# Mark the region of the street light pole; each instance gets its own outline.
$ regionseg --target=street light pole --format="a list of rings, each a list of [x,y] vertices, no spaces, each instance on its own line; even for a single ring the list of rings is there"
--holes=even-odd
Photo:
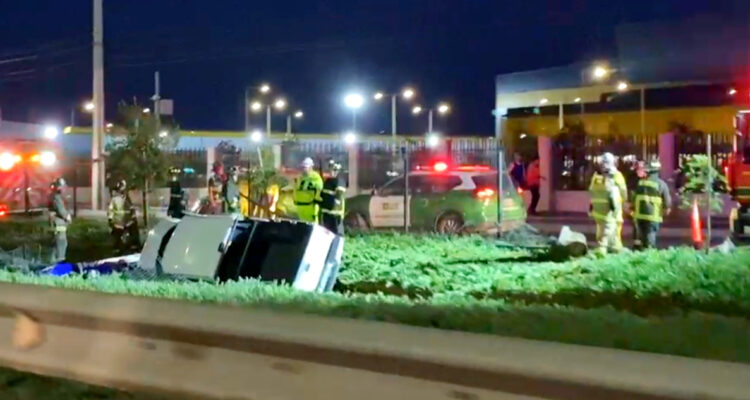
[[[266,133],[267,137],[270,137],[271,133],[271,105],[269,104],[266,109]]]
[[[397,132],[397,100],[398,94],[391,95],[391,128],[392,138],[395,144]]]
[[[428,111],[428,133],[432,133],[433,131],[433,110],[431,107]]]
[[[244,99],[244,105],[245,127],[245,132],[249,132],[250,128],[250,104],[249,93],[250,87],[246,86],[245,90]]]
[[[292,132],[292,115],[290,114],[287,115],[286,126],[286,132],[289,136]]]
[[[352,112],[353,128],[352,127],[353,132],[356,132],[356,108],[352,108]]]

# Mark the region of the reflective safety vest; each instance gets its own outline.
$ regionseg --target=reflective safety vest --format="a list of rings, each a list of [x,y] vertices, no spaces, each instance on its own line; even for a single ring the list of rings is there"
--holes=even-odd
[[[659,189],[659,185],[657,181],[649,179],[641,179],[639,182],[635,192],[634,203],[635,204],[633,217],[634,219],[643,220],[659,223],[663,221],[662,213],[663,205],[663,200]]]
[[[592,178],[589,190],[592,206],[589,215],[596,220],[601,221],[609,219],[613,219],[617,221],[622,221],[622,209],[621,205],[622,199],[620,188],[616,179],[612,179],[608,180],[605,176],[595,173]]]
[[[129,214],[130,208],[124,195],[118,194],[113,197],[110,201],[107,213],[108,220],[112,222],[115,226],[119,228],[123,228],[127,223],[129,219]]]
[[[341,185],[341,177],[329,177],[324,181],[323,190],[322,188],[320,207],[321,205],[321,212],[324,213],[343,217],[345,209],[345,200],[344,196],[346,191],[345,187]]]
[[[320,199],[320,193],[323,187],[323,181],[320,175],[316,171],[311,171],[310,173],[301,175],[296,179],[294,188],[293,199],[296,206],[310,206],[317,205],[317,203]]]

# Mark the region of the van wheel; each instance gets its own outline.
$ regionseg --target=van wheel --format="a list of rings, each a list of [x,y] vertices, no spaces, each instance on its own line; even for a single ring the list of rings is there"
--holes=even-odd
[[[447,212],[438,218],[436,225],[436,232],[443,234],[457,234],[462,232],[464,228],[464,222],[462,216],[455,212]]]
[[[369,227],[366,220],[364,216],[359,213],[349,213],[345,215],[344,222],[345,228],[348,230],[359,231],[363,231],[368,229]]]

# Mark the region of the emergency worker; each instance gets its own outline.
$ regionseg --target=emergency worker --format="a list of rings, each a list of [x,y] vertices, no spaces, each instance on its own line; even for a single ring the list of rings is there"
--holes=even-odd
[[[51,183],[50,188],[51,189],[48,204],[49,218],[50,224],[54,231],[54,238],[55,246],[53,252],[53,258],[55,262],[60,262],[65,261],[67,249],[67,230],[68,226],[72,221],[72,217],[66,207],[62,194],[63,189],[66,185],[64,178],[57,178]]]
[[[623,174],[617,169],[615,157],[612,153],[606,152],[602,156],[602,165],[605,174],[609,174],[613,177],[615,185],[619,189],[621,202],[623,210],[628,200],[628,192],[626,180]],[[622,232],[624,223],[624,219],[620,215],[617,230],[618,237],[622,238]]]
[[[184,214],[187,202],[185,190],[183,190],[179,181],[180,168],[172,167],[170,170],[170,180],[169,184],[170,192],[170,198],[167,213],[168,216],[174,218],[181,218]]]
[[[222,207],[222,191],[225,178],[223,165],[218,161],[214,163],[212,174],[209,178],[208,185],[208,203],[205,212],[207,214],[219,214]]]
[[[320,195],[323,185],[323,181],[320,175],[313,169],[314,163],[312,159],[308,157],[303,160],[301,166],[303,171],[295,180],[293,192],[293,200],[297,210],[298,218],[303,221],[313,223],[318,223]]]
[[[231,167],[228,176],[222,187],[223,213],[235,214],[240,212],[240,192],[238,182],[238,167]]]
[[[329,165],[330,176],[324,180],[320,198],[320,216],[322,225],[337,235],[343,235],[343,218],[345,210],[345,195],[346,189],[340,175],[341,165],[330,159]]]
[[[602,170],[594,174],[589,189],[591,197],[590,215],[594,220],[596,224],[596,238],[598,245],[598,249],[601,253],[605,253],[609,251],[618,252],[623,248],[620,233],[619,235],[618,228],[622,223],[622,195],[613,173],[604,169],[604,165],[601,165]]]
[[[120,255],[139,247],[140,241],[135,208],[127,192],[127,184],[125,180],[121,180],[115,183],[112,197],[108,206],[107,215],[111,231],[111,236],[115,248]]]
[[[663,221],[663,215],[668,215],[671,211],[671,197],[668,186],[659,176],[661,168],[660,162],[655,160],[650,162],[647,167],[646,171],[648,175],[640,180],[635,191],[633,203],[634,204],[633,215],[634,221],[637,226],[638,239],[643,248],[655,248],[657,235],[661,224]]]

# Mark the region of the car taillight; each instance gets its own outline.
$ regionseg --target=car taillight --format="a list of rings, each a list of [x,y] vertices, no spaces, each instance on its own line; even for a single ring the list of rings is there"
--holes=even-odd
[[[4,217],[7,216],[8,212],[8,209],[6,205],[0,205],[0,217]]]
[[[482,188],[484,189],[480,189],[476,192],[476,196],[480,199],[483,200],[488,199],[494,195],[495,191],[491,188]]]

